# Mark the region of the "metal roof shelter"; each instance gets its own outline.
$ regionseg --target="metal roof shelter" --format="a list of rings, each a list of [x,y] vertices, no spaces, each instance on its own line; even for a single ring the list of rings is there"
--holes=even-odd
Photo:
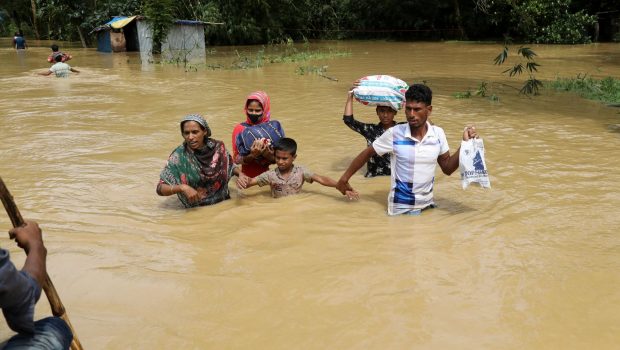
[[[143,61],[152,61],[153,33],[151,25],[144,16],[118,16],[91,31],[97,33],[97,50],[103,52],[139,51]],[[206,55],[205,50],[204,29],[206,22],[187,20],[176,20],[170,28],[167,36],[162,45],[162,58],[168,60],[191,61],[204,60]]]

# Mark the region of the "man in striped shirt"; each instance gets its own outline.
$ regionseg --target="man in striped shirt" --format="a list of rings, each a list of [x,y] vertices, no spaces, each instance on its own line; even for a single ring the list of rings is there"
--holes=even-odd
[[[339,181],[337,187],[343,194],[352,187],[348,183],[351,176],[362,167],[364,163],[374,155],[391,154],[391,188],[388,200],[388,215],[417,215],[423,210],[434,207],[433,195],[434,177],[436,165],[440,166],[444,174],[449,175],[459,168],[459,156],[460,146],[454,154],[450,155],[448,143],[443,129],[428,122],[428,118],[432,111],[432,90],[424,84],[413,84],[406,93],[405,111],[407,123],[397,125],[386,131],[354,159]],[[474,127],[467,126],[463,134],[463,140],[478,137]]]

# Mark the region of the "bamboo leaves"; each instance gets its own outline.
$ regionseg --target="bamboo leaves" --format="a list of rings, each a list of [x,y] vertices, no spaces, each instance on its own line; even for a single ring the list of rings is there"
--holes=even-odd
[[[494,63],[495,65],[499,65],[503,64],[508,57],[508,49],[505,45],[504,48],[500,54],[494,59]]]
[[[541,81],[535,78],[534,73],[539,71],[538,69],[541,65],[535,62],[534,60],[537,55],[530,47],[520,47],[517,51],[517,56],[524,58],[526,62],[520,61],[515,63],[512,67],[502,71],[502,74],[507,74],[511,77],[519,76],[525,72],[528,72],[529,77],[519,91],[520,94],[529,95],[539,95],[539,90],[544,85]],[[494,65],[501,65],[507,61],[509,56],[508,38],[501,52],[494,60]]]
[[[535,55],[536,56],[537,56],[535,52],[529,48],[527,47],[520,47],[518,50],[518,54],[522,56],[528,60],[533,60]]]

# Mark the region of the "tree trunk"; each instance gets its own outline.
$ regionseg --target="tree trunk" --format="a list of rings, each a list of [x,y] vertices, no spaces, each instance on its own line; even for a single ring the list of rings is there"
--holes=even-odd
[[[467,36],[463,27],[461,15],[460,10],[459,1],[457,0],[453,0],[453,3],[455,11],[455,18],[458,30],[459,30],[460,40],[467,40]]]
[[[21,20],[16,10],[13,10],[12,14],[14,15],[12,17],[15,23],[19,33],[22,33],[21,22]],[[11,34],[13,34],[12,32]]]
[[[33,20],[32,19],[33,27],[33,31],[36,39],[39,40],[40,38],[37,27],[37,23],[36,6],[36,0],[31,0],[31,4]]]
[[[76,28],[78,32],[83,48],[87,48],[87,44],[85,38],[79,25],[76,25]]]

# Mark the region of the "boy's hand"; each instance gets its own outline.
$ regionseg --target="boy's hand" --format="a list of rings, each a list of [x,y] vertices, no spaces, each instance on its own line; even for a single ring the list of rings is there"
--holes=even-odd
[[[350,87],[348,92],[348,96],[350,99],[353,95],[353,90],[361,85],[361,83],[359,79],[353,82],[351,87]]]
[[[350,200],[359,200],[359,194],[357,191],[353,190],[349,190],[345,191],[345,196]]]
[[[337,182],[336,187],[343,195],[346,195],[346,191],[352,191],[353,189],[348,182],[349,181],[344,181],[342,178]]]
[[[238,176],[238,178],[236,182],[237,187],[241,189],[246,189],[248,184],[250,180],[250,177],[242,173]]]

